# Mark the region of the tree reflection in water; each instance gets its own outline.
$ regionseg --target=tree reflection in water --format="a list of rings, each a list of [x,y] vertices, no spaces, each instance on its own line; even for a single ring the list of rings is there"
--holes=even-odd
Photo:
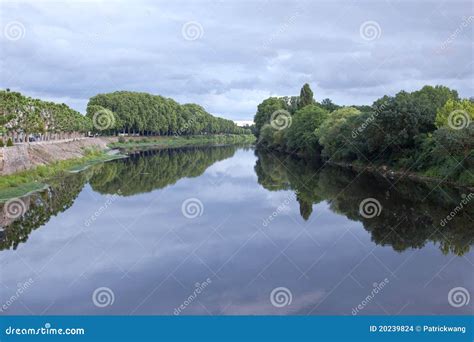
[[[200,175],[211,165],[216,162],[233,156],[237,148],[236,146],[216,146],[212,147],[191,147],[172,149],[152,150],[134,153],[129,158],[117,160],[97,165],[80,173],[69,174],[61,178],[55,179],[47,190],[20,198],[26,209],[23,215],[15,220],[10,219],[4,215],[4,204],[0,204],[1,225],[4,229],[0,231],[0,250],[12,248],[16,249],[20,243],[25,242],[32,231],[48,222],[50,218],[68,209],[74,202],[86,183],[89,182],[93,189],[102,194],[118,194],[128,196],[160,189],[172,184],[185,177],[196,177]]]
[[[314,204],[324,201],[328,202],[332,211],[343,215],[352,220],[361,222],[366,230],[370,232],[374,242],[382,246],[389,245],[396,251],[403,251],[409,248],[421,248],[428,242],[436,243],[444,254],[453,253],[460,256],[468,252],[474,241],[474,232],[472,228],[472,220],[474,213],[472,204],[467,205],[455,215],[453,219],[443,226],[440,222],[455,209],[471,192],[467,189],[458,189],[448,186],[440,186],[407,180],[395,180],[365,172],[360,174],[347,169],[326,165],[313,161],[308,161],[272,152],[256,150],[258,159],[254,169],[257,174],[259,183],[268,191],[293,190],[299,203],[301,216],[306,220],[310,218]],[[359,211],[360,202],[368,198],[375,198],[380,202],[382,209],[377,217],[367,218],[361,215]]]
[[[314,204],[327,201],[331,210],[352,220],[360,221],[376,243],[383,246],[390,246],[397,251],[403,251],[409,248],[421,248],[429,242],[436,243],[445,254],[451,253],[462,255],[468,252],[473,242],[472,218],[474,214],[473,207],[470,203],[457,213],[451,221],[442,226],[440,222],[457,207],[469,190],[456,189],[448,186],[444,187],[405,180],[396,181],[368,173],[358,174],[350,170],[321,164],[316,161],[310,162],[288,156],[256,150],[258,159],[254,168],[260,184],[269,191],[293,190],[299,203],[301,216],[306,220],[310,219]],[[0,231],[0,250],[17,248],[20,243],[25,242],[32,231],[48,222],[50,218],[68,209],[86,184],[90,183],[93,190],[102,194],[118,194],[128,196],[160,189],[175,183],[180,179],[200,176],[213,163],[234,156],[237,146],[222,146],[155,150],[136,153],[127,158],[97,165],[80,173],[67,175],[52,182],[50,189],[22,198],[26,208],[25,214],[15,220],[10,220],[4,216],[0,222],[4,229]],[[367,218],[360,214],[359,205],[365,198],[376,198],[383,207],[378,216]],[[0,214],[4,206],[0,204]]]

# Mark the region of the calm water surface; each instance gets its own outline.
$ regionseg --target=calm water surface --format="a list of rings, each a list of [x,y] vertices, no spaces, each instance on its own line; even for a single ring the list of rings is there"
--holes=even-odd
[[[23,198],[24,215],[16,220],[3,215],[0,233],[0,304],[4,304],[0,314],[127,314],[280,315],[351,315],[359,304],[358,314],[472,314],[474,301],[460,307],[449,305],[448,294],[452,288],[461,287],[474,295],[474,255],[471,249],[474,239],[472,202],[466,205],[445,225],[440,224],[468,195],[470,191],[375,177],[246,148],[227,147],[163,150],[138,153],[126,159],[105,163],[54,182],[48,191]],[[381,204],[372,212],[361,212],[360,203],[369,197]]]

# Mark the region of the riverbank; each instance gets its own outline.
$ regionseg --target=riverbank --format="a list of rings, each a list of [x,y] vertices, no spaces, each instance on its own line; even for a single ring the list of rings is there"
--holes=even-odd
[[[10,147],[6,147],[0,148],[0,175],[4,176],[27,170],[33,169],[38,166],[47,165],[51,164],[57,161],[81,158],[85,156],[87,150],[106,150],[108,144],[118,141],[116,137],[101,137],[99,138],[83,138],[67,141],[50,141],[37,143],[24,144],[20,144]]]
[[[0,203],[4,202],[10,199],[27,195],[34,192],[42,190],[48,187],[48,181],[54,178],[62,176],[65,172],[73,172],[82,170],[95,164],[125,157],[124,155],[118,154],[110,154],[104,151],[95,149],[85,150],[83,157],[64,160],[59,160],[46,165],[37,166],[31,169],[18,172],[8,175],[2,176],[0,180]]]
[[[338,162],[328,161],[328,164],[340,167],[345,168],[358,172],[366,171],[372,173],[377,174],[383,177],[391,179],[398,179],[407,178],[414,181],[421,182],[429,183],[434,182],[438,183],[440,182],[460,188],[466,188],[470,190],[474,190],[474,184],[465,184],[444,179],[438,177],[428,176],[421,173],[412,172],[408,170],[401,170],[393,169],[389,167],[384,165],[380,166],[370,166],[362,164],[355,164]]]
[[[428,175],[423,172],[416,172],[409,170],[399,169],[385,165],[369,165],[358,162],[354,163],[340,162],[336,161],[319,159],[319,157],[315,160],[321,160],[322,163],[326,163],[330,165],[348,169],[358,172],[366,171],[390,179],[397,179],[406,178],[414,181],[428,183],[432,182],[441,183],[454,186],[458,188],[466,188],[470,190],[474,190],[474,183],[463,183],[450,180],[445,177],[439,177]],[[303,153],[290,153],[279,148],[271,148],[259,147],[265,150],[285,155],[290,155],[296,158],[304,160],[314,160],[315,158]]]
[[[209,135],[187,136],[147,137],[121,138],[116,142],[111,143],[107,146],[111,148],[126,150],[133,150],[147,148],[168,148],[190,146],[215,145],[228,144],[237,144],[248,143],[250,144],[255,142],[255,137],[252,135],[242,135],[228,134],[226,135]]]

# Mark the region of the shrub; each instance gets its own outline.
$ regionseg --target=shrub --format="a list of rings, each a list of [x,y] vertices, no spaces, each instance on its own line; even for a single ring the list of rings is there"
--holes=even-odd
[[[7,142],[7,147],[9,147],[13,146],[13,142],[11,138],[9,138]]]

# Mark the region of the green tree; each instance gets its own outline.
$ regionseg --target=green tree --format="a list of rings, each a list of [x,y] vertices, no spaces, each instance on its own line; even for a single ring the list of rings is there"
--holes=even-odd
[[[274,143],[273,136],[276,130],[272,128],[270,124],[264,124],[262,128],[257,143],[260,145],[265,145],[269,147],[272,147]]]
[[[343,107],[332,112],[328,116],[315,131],[315,133],[319,140],[320,145],[323,146],[323,151],[322,155],[326,157],[331,157],[349,141],[353,139],[352,132],[343,132],[343,128],[349,118],[362,114],[359,110],[353,107]],[[346,134],[346,139],[340,134]]]
[[[265,124],[269,124],[271,117],[271,115],[279,110],[286,110],[287,106],[283,98],[271,97],[266,99],[258,105],[257,111],[254,118],[256,134],[257,138],[260,134],[260,131]]]
[[[309,105],[314,104],[313,93],[309,85],[310,84],[305,83],[301,89],[300,94],[298,108],[301,109]]]
[[[287,128],[288,132],[287,131],[288,150],[303,153],[311,155],[320,151],[320,147],[317,135],[316,136],[315,131],[327,117],[329,112],[315,104],[309,105],[297,111],[293,117],[291,125]]]
[[[330,112],[331,112],[341,107],[333,103],[331,99],[327,98],[326,98],[322,100],[320,106],[325,109]]]
[[[456,120],[461,120],[457,123],[460,125],[465,125],[470,121],[474,121],[474,103],[469,100],[465,99],[458,101],[450,99],[445,103],[445,105],[438,110],[436,116],[436,126],[440,127],[448,125],[448,119],[450,119],[451,126],[456,126]]]
[[[248,134],[248,131],[237,126],[233,121],[213,116],[202,107],[195,104],[187,104],[181,105],[174,100],[157,95],[137,92],[119,91],[114,93],[100,94],[93,97],[89,100],[87,112],[89,116],[99,108],[103,108],[112,112],[115,119],[114,129],[126,133],[130,133],[144,135],[175,135],[198,134]]]

